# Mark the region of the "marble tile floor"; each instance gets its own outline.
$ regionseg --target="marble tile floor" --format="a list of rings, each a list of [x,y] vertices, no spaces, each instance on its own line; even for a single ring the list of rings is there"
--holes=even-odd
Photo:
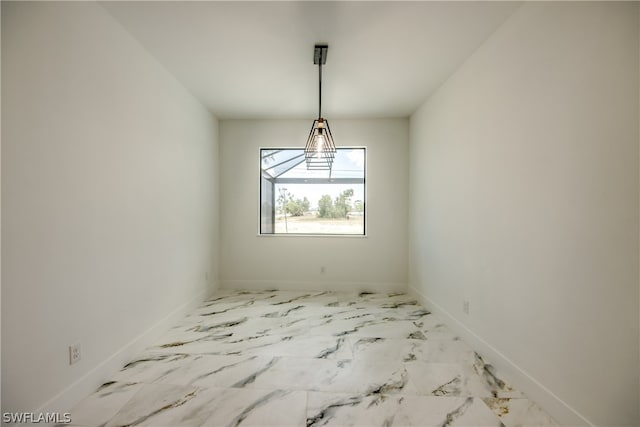
[[[475,352],[451,332],[441,321],[406,294],[263,291],[223,291],[219,292],[180,322],[151,347],[127,364],[95,392],[77,405],[71,412],[73,426],[420,426],[426,427],[537,426],[558,426],[551,417],[512,386]]]

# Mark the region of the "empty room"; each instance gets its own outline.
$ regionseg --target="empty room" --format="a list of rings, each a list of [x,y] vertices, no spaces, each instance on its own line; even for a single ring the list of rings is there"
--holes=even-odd
[[[640,2],[381,1],[151,1],[59,2],[1,1],[1,400],[3,425],[110,426],[414,426],[431,427],[640,426]]]

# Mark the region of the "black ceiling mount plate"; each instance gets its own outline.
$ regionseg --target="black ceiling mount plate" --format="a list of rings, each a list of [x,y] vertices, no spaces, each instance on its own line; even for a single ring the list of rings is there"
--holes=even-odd
[[[324,65],[326,62],[327,53],[328,49],[328,45],[326,44],[317,44],[315,45],[314,56],[314,64],[318,65],[319,64]]]

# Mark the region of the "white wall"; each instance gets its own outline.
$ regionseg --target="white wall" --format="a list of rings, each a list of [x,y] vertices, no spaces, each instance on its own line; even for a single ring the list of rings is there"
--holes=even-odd
[[[41,408],[69,410],[55,405],[74,403],[63,394],[83,395],[101,379],[100,368],[117,366],[126,356],[131,344],[180,307],[211,292],[217,273],[217,121],[96,3],[2,3],[2,377],[3,411],[23,411]],[[67,346],[77,341],[82,344],[82,361],[69,367]],[[84,389],[73,394],[74,384],[84,383]]]
[[[379,120],[329,120],[337,146],[367,146],[367,237],[318,237],[258,236],[259,178],[259,147],[303,147],[313,120],[225,120],[220,122],[221,180],[221,219],[223,226],[221,232],[221,283],[222,287],[296,289],[353,291],[360,290],[381,291],[394,289],[405,290],[407,279],[407,215],[408,119],[383,119]],[[320,266],[326,266],[325,274],[320,274]]]
[[[603,426],[640,426],[638,380],[639,365],[638,338],[639,127],[638,3],[535,3],[523,4],[410,119],[410,285],[436,310],[486,352],[528,392],[566,425],[591,423]],[[470,299],[470,315],[463,314],[463,299]]]

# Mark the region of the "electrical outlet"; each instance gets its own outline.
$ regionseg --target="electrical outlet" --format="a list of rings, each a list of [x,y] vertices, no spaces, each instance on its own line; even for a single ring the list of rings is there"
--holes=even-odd
[[[470,305],[468,300],[464,300],[463,303],[463,312],[468,315],[469,313],[469,307]]]
[[[69,347],[69,364],[72,365],[80,361],[81,359],[81,348],[80,343],[77,343],[70,346]]]

